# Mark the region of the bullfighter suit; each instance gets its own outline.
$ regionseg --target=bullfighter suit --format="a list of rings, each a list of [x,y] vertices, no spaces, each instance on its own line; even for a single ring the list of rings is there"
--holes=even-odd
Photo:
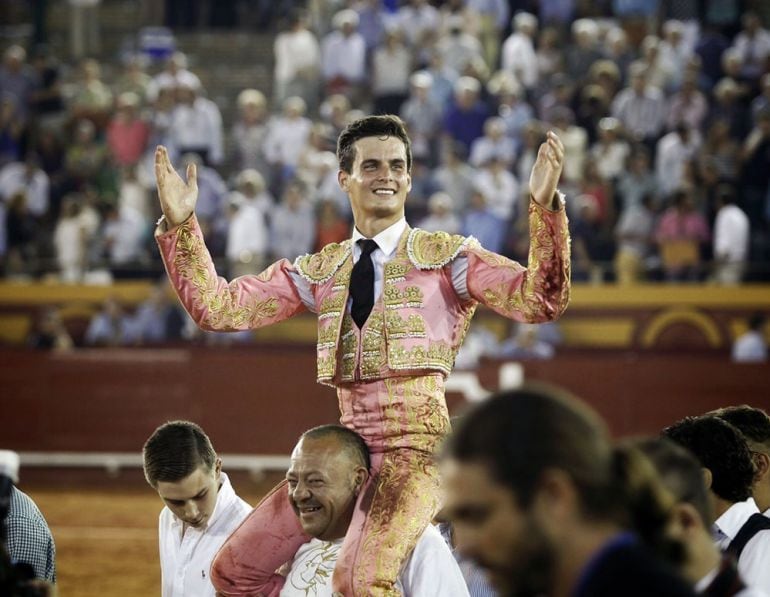
[[[439,506],[438,473],[432,455],[450,428],[443,386],[478,303],[516,321],[541,322],[557,318],[568,305],[570,282],[570,258],[567,219],[563,208],[552,212],[531,200],[529,210],[531,243],[528,268],[482,248],[474,238],[409,228],[403,219],[374,238],[391,236],[393,246],[379,246],[386,255],[379,283],[382,289],[366,322],[360,328],[351,321],[348,289],[353,265],[360,252],[351,240],[326,246],[316,254],[276,262],[259,275],[241,277],[229,282],[217,276],[194,215],[178,227],[156,236],[168,274],[185,308],[201,328],[212,330],[250,330],[278,322],[308,309],[318,313],[317,381],[337,387],[342,424],[362,435],[372,452],[372,476],[362,492],[334,572],[334,590],[346,595],[398,595],[394,585],[401,566]],[[276,595],[283,579],[275,573],[309,537],[304,534],[281,483],[255,509],[219,552],[211,574],[216,587],[223,595]]]

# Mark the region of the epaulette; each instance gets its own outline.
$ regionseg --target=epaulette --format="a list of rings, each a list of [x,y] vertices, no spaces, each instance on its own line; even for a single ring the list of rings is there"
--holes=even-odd
[[[462,249],[478,242],[472,237],[465,237],[461,235],[454,235],[444,232],[429,232],[415,228],[410,231],[407,241],[407,253],[412,264],[419,269],[440,269],[455,259]]]
[[[294,262],[294,266],[298,273],[307,281],[312,284],[322,284],[330,279],[345,261],[350,254],[351,244],[351,240],[347,240],[340,243],[332,243],[323,247],[321,251],[313,254],[307,254],[297,257]]]

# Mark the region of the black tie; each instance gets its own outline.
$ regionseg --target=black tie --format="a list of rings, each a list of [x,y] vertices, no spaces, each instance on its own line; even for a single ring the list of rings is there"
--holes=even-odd
[[[371,254],[378,246],[375,241],[368,239],[362,239],[357,241],[361,249],[361,256],[354,266],[351,274],[350,285],[350,294],[352,298],[351,317],[360,329],[366,321],[373,307],[374,301],[374,269]]]

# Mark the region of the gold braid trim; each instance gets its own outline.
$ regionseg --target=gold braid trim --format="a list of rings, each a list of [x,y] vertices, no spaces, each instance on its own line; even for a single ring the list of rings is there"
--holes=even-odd
[[[419,269],[440,269],[456,258],[463,248],[478,245],[478,241],[472,237],[464,237],[460,235],[451,235],[445,232],[429,232],[417,228],[410,230],[407,242],[407,251],[410,261]]]
[[[208,311],[208,326],[217,329],[245,329],[259,327],[263,319],[275,316],[278,310],[277,298],[271,297],[260,300],[255,298],[244,304],[239,304],[237,287],[228,286],[219,291],[216,284],[216,276],[209,272],[207,260],[202,257],[207,252],[202,238],[191,230],[192,222],[187,221],[177,229],[176,252],[174,263],[181,277],[189,280],[199,293],[195,301],[201,303]]]
[[[312,284],[321,284],[329,280],[337,271],[342,265],[350,254],[351,250],[351,241],[347,240],[340,243],[332,243],[323,247],[320,252],[313,254],[307,254],[297,257],[294,262],[294,266],[300,275],[307,281]]]

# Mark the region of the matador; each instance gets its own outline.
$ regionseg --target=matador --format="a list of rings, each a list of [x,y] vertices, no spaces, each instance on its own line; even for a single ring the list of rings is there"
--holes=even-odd
[[[184,307],[202,329],[219,331],[255,329],[278,322],[308,310],[318,315],[317,380],[336,387],[342,423],[362,436],[371,450],[372,476],[360,496],[333,575],[334,592],[344,595],[399,595],[395,585],[401,566],[440,506],[439,480],[433,453],[450,429],[443,387],[478,303],[519,322],[545,322],[557,318],[568,305],[570,286],[569,237],[563,195],[556,190],[565,155],[560,139],[551,131],[540,147],[529,180],[530,247],[527,267],[485,249],[474,238],[410,228],[405,219],[404,206],[411,184],[411,147],[403,123],[395,116],[369,116],[352,122],[338,138],[339,184],[349,197],[355,224],[351,240],[327,245],[318,253],[277,261],[260,274],[242,276],[229,282],[217,275],[194,213],[197,190],[195,165],[187,167],[187,183],[174,171],[164,147],[156,150],[156,176],[163,214],[155,234],[169,277]],[[212,580],[220,595],[279,595],[284,578],[276,572],[308,540],[288,500],[285,481],[268,494],[223,546],[212,565]],[[298,513],[302,517],[324,516],[317,508]]]

